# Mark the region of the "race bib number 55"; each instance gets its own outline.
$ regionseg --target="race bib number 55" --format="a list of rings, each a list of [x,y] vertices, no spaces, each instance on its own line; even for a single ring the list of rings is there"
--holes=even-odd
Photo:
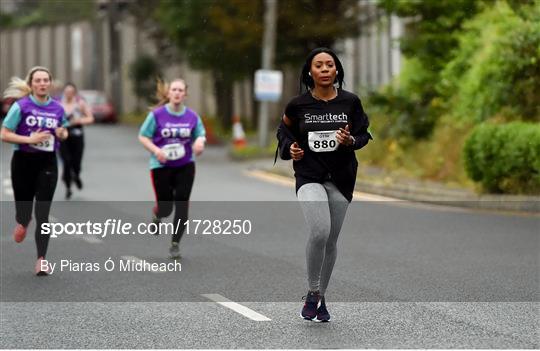
[[[335,151],[339,145],[337,141],[337,131],[335,130],[333,131],[316,131],[308,132],[308,142],[310,150],[317,152],[328,152]]]
[[[185,155],[185,149],[183,144],[179,143],[174,143],[176,144],[169,144],[162,147],[162,149],[166,155],[167,159],[167,160],[172,161],[177,160],[181,158]]]
[[[31,146],[35,149],[48,152],[53,152],[54,150],[54,141],[55,143],[54,135],[50,134],[47,139],[41,142],[35,144],[31,144]],[[35,134],[36,133],[31,133],[31,136]]]

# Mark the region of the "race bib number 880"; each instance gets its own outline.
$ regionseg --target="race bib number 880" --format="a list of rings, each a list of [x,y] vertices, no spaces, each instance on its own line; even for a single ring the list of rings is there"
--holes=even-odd
[[[339,147],[339,143],[337,141],[337,131],[336,130],[332,131],[316,131],[308,132],[308,142],[310,150],[317,152],[328,152],[335,151]]]

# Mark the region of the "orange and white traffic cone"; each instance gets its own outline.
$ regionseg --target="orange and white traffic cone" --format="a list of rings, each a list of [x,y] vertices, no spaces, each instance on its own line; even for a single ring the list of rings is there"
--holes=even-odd
[[[236,148],[242,148],[246,146],[247,142],[244,130],[243,129],[241,121],[239,117],[239,116],[234,115],[236,116],[233,116],[233,126],[232,124],[233,132],[233,146]]]

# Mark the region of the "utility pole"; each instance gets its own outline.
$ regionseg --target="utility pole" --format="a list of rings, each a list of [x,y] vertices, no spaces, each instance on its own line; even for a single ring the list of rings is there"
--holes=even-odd
[[[262,69],[272,69],[274,64],[276,40],[277,14],[277,10],[278,0],[265,0],[264,27],[263,41],[262,58]],[[270,105],[268,101],[260,101],[259,108],[259,126],[258,130],[259,138],[259,147],[265,147],[268,145],[268,131],[269,109]]]
[[[112,102],[118,115],[122,114],[122,95],[121,62],[121,49],[119,33],[121,22],[120,18],[119,3],[117,0],[109,0],[107,6],[108,23],[110,38],[110,68],[111,94]]]
[[[96,10],[97,15],[92,22],[92,51],[95,55],[92,55],[90,76],[89,80],[91,89],[101,90],[105,90],[103,75],[103,62],[104,58],[103,49],[103,25],[106,14],[102,4],[98,2],[96,5],[97,11]]]

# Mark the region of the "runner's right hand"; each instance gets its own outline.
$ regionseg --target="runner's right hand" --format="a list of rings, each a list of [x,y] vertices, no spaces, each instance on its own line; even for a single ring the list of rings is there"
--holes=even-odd
[[[160,163],[164,163],[168,160],[167,159],[166,155],[164,151],[160,149],[161,150],[156,151],[154,154]]]
[[[303,148],[302,150],[296,141],[290,146],[290,154],[293,160],[298,161],[303,158],[304,154]]]
[[[47,130],[43,131],[38,130],[38,131],[32,134],[29,138],[29,144],[37,144],[41,142],[43,142],[48,139],[51,133]]]

